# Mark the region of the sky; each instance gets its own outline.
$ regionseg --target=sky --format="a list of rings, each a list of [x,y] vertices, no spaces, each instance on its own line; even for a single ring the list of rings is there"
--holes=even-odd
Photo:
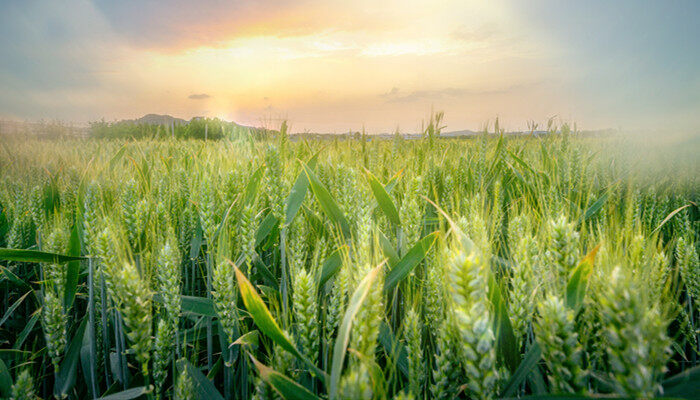
[[[445,111],[446,130],[479,129],[498,117],[505,129],[522,130],[531,119],[543,126],[549,117],[575,123],[583,129],[672,129],[700,133],[700,2],[692,0],[657,1],[471,0],[206,0],[202,1],[108,0],[0,0],[0,118],[23,120],[60,120],[82,124],[88,121],[130,119],[149,113],[167,114],[188,119],[195,116],[217,117],[249,125],[274,127],[287,118],[294,132],[343,132],[365,129],[369,132],[416,132],[432,110]]]

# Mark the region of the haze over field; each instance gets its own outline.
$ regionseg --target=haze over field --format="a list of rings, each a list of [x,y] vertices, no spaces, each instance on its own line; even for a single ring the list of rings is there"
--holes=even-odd
[[[432,108],[445,111],[449,130],[478,129],[484,122],[499,115],[506,129],[524,129],[528,119],[543,121],[554,114],[590,129],[608,128],[649,129],[669,128],[697,132],[700,116],[700,57],[698,50],[700,3],[693,1],[657,1],[579,2],[498,0],[494,1],[329,1],[311,0],[167,2],[151,1],[8,1],[3,2],[0,22],[0,119],[57,119],[81,123],[102,118],[109,120],[136,118],[147,113],[168,114],[187,119],[201,115],[235,121],[245,125],[278,124],[279,118],[289,118],[293,131],[344,132],[365,128],[370,132],[414,131]]]

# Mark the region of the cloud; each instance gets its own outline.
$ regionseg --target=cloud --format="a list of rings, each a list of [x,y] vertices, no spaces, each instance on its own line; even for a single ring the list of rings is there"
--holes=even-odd
[[[188,99],[195,100],[201,100],[210,98],[211,96],[205,93],[200,93],[202,94],[192,94],[188,96]]]
[[[326,32],[353,31],[382,31],[392,24],[379,9],[370,13],[363,7],[358,7],[352,3],[337,2],[322,0],[271,0],[263,2],[252,0],[223,1],[205,0],[194,2],[185,0],[155,1],[125,1],[95,0],[96,5],[116,32],[120,32],[133,47],[170,51],[201,47],[220,47],[235,39],[259,36],[270,36],[278,38],[304,36]],[[390,11],[396,2],[390,1],[381,8]]]
[[[393,88],[388,92],[382,95],[382,97],[387,97],[394,96],[398,95],[399,92],[399,88],[395,87],[391,87]]]
[[[399,88],[393,87],[389,92],[379,95],[388,103],[395,103],[416,102],[427,101],[425,102],[435,101],[443,99],[459,99],[469,97],[509,94],[524,89],[531,89],[542,84],[542,81],[533,83],[518,85],[514,85],[502,88],[476,89],[471,89],[460,87],[449,87],[438,89],[415,90],[407,93],[402,93]]]
[[[3,4],[3,10],[0,14],[0,51],[3,61],[0,66],[0,113],[27,118],[71,118],[80,120],[97,116],[106,103],[124,93],[124,87],[115,82],[123,83],[127,69],[122,66],[122,61],[128,57],[128,52],[120,45],[119,38],[113,34],[101,14],[90,2],[82,0],[67,0],[63,2],[11,1]]]

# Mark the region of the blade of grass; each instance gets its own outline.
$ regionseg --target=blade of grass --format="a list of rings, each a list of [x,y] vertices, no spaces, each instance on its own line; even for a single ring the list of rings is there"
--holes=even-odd
[[[567,284],[566,291],[566,302],[568,307],[574,310],[578,310],[582,305],[589,279],[593,271],[594,259],[601,245],[599,243],[594,249],[589,252],[574,270]]]
[[[260,296],[250,282],[235,264],[232,263],[234,267],[235,273],[242,299],[247,309],[256,325],[263,333],[284,349],[306,363],[313,373],[322,380],[325,380],[325,373],[318,368],[315,364],[302,355],[284,332],[278,325]]]
[[[71,256],[34,250],[14,249],[0,248],[0,260],[22,262],[62,264],[71,261],[82,260],[87,259],[87,257]]]
[[[266,382],[281,396],[286,400],[317,400],[320,399],[307,389],[286,376],[266,366],[261,363],[251,355],[249,354],[250,357],[259,372],[261,379]]]
[[[401,226],[401,223],[398,211],[392,199],[385,189],[385,188],[371,172],[365,169],[365,173],[372,192],[377,202],[391,223],[395,226]]]
[[[338,333],[333,352],[330,381],[329,398],[333,400],[337,398],[341,374],[345,359],[348,343],[349,345],[350,331],[354,320],[369,292],[371,287],[384,264],[384,262],[370,271],[360,283],[351,297],[340,327],[339,326]]]
[[[409,275],[410,272],[423,260],[437,238],[438,232],[433,232],[417,242],[395,266],[388,273],[385,280],[384,290],[388,292],[398,285],[399,282]]]
[[[305,172],[309,180],[310,186],[314,195],[322,209],[333,222],[338,225],[345,238],[350,238],[350,229],[348,221],[342,211],[323,184],[320,181],[311,168],[307,164],[302,164]]]

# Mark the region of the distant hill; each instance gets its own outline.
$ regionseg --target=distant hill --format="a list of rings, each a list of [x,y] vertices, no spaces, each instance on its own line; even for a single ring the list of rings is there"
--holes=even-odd
[[[481,133],[470,130],[458,130],[460,131],[455,131],[445,132],[441,133],[441,136],[446,137],[453,137],[470,136],[477,135]]]
[[[158,125],[164,125],[169,126],[173,123],[176,125],[181,125],[189,123],[186,120],[168,115],[152,114],[147,114],[142,117],[137,119],[129,120],[123,120],[119,122],[139,124]]]
[[[117,122],[122,123],[128,123],[150,125],[162,125],[169,126],[174,122],[175,125],[186,125],[193,121],[206,119],[206,117],[200,116],[193,117],[190,121],[181,118],[177,118],[170,115],[151,114],[147,114],[142,117],[137,119],[125,119]],[[228,121],[222,120],[222,122],[243,128],[251,129],[254,130],[259,128],[239,124],[233,121]]]

